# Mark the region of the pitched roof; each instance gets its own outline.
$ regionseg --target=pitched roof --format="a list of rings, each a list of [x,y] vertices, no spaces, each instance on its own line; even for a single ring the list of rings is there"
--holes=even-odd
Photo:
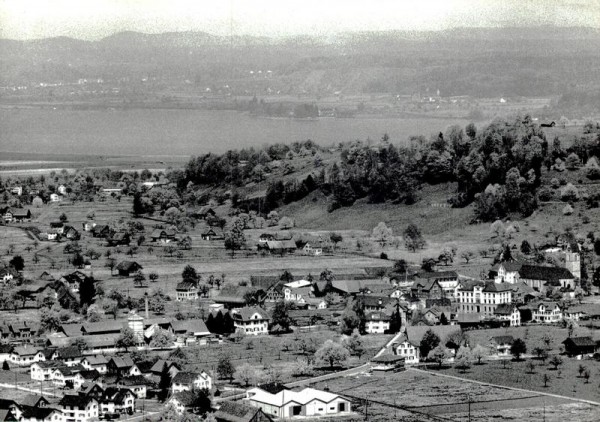
[[[176,291],[187,291],[194,290],[196,289],[196,285],[197,284],[192,281],[185,280],[180,282],[176,285]]]
[[[36,394],[28,394],[20,400],[20,404],[33,407],[38,405],[40,402],[45,403],[49,403],[47,399],[44,396]]]
[[[186,320],[177,320],[172,322],[173,331],[176,333],[190,333],[197,334],[195,333],[206,334],[210,334],[210,332],[206,326],[205,322],[200,319],[190,319]]]
[[[182,384],[192,384],[193,382],[199,378],[202,378],[207,379],[207,376],[204,372],[204,376],[202,373],[192,372],[188,372],[180,371],[174,376],[172,381],[173,383]]]
[[[91,323],[87,323],[83,324],[82,331],[90,334],[99,333],[120,332],[121,330],[127,323],[123,321],[115,321],[107,320],[103,321]]]
[[[497,306],[495,310],[494,309],[494,314],[499,315],[511,315],[516,307],[516,305],[507,303],[505,303]]]
[[[497,344],[499,345],[504,344],[511,344],[515,341],[514,340],[513,336],[508,335],[505,335],[501,336],[497,336],[491,337],[491,340]]]
[[[52,413],[57,412],[62,413],[58,410],[50,407],[41,407],[26,405],[21,406],[22,414],[22,419],[32,419],[37,421],[40,420],[46,420]],[[0,419],[4,421],[6,419]]]
[[[383,312],[371,312],[366,315],[366,320],[369,321],[389,321],[391,318]]]
[[[119,385],[130,386],[148,385],[152,385],[153,384],[150,380],[145,377],[141,375],[133,375],[135,376],[131,376],[120,378],[118,382]]]
[[[58,404],[63,407],[75,407],[80,409],[84,408],[88,405],[90,401],[95,401],[95,399],[86,396],[66,394],[61,399]]]
[[[268,313],[263,309],[259,307],[245,307],[234,311],[233,316],[234,320],[237,317],[243,321],[249,321],[254,314],[258,314],[260,319],[270,320],[270,318]]]
[[[484,287],[482,291],[485,292],[494,292],[499,293],[503,292],[512,291],[514,286],[510,283],[496,283],[493,281],[489,281],[487,282],[486,282]]]
[[[219,402],[219,407],[214,416],[218,421],[231,422],[251,422],[256,414],[262,410],[258,408],[238,402],[228,401]],[[265,419],[270,417],[264,415]]]
[[[571,342],[576,346],[579,347],[596,347],[597,345],[595,341],[590,337],[588,336],[583,336],[581,337],[571,337],[562,342],[564,343]]]
[[[166,364],[169,369],[174,366],[178,369],[181,369],[179,365],[175,362],[172,361],[159,359],[159,360],[154,363],[150,369],[150,372],[157,373],[161,373],[165,364]]]
[[[58,349],[55,351],[58,355],[60,359],[70,359],[82,357],[82,354],[78,347],[74,346],[66,346],[68,347],[63,347]]]
[[[130,368],[136,364],[133,361],[130,356],[126,355],[124,356],[115,356],[110,359],[114,363],[116,367],[121,369],[126,368]]]
[[[568,269],[561,267],[539,266],[535,265],[523,264],[519,271],[520,278],[525,279],[540,280],[544,280],[551,283],[555,283],[562,279],[574,279],[573,274]]]
[[[173,394],[172,398],[177,400],[178,401],[183,405],[186,407],[191,406],[193,405],[196,399],[196,395],[193,392],[189,391],[184,391]]]
[[[90,356],[87,356],[83,359],[86,361],[91,365],[105,365],[109,362],[108,361],[104,355],[94,355]]]
[[[18,346],[14,348],[12,353],[21,356],[32,356],[37,354],[40,350],[37,348],[30,346]]]
[[[134,261],[121,261],[116,267],[117,270],[130,271],[135,271],[135,270],[143,268],[143,267],[136,262]]]
[[[290,390],[283,390],[276,394],[271,394],[257,387],[256,387],[249,390],[250,400],[281,407],[290,402],[295,402],[302,405],[310,402],[316,399],[325,403],[328,403],[340,397],[339,395],[332,393],[314,389],[308,387],[298,392]]]

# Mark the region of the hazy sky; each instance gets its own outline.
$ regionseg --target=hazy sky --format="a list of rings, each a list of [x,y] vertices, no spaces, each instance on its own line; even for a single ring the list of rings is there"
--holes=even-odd
[[[295,0],[25,0],[0,0],[0,38],[26,39],[56,36],[67,36],[85,39],[98,39],[116,32],[130,30],[151,33],[174,31],[205,31],[220,35],[243,34],[275,36],[302,34],[324,34],[345,31],[380,30],[434,30],[455,27],[526,26],[544,25],[600,27],[600,0]]]

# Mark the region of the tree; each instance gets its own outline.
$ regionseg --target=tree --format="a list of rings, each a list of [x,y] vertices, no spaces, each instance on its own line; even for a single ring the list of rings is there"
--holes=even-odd
[[[422,249],[426,243],[423,237],[419,228],[414,224],[412,223],[408,225],[403,234],[405,244],[408,250],[414,252],[418,249]]]
[[[105,313],[112,314],[114,319],[116,320],[118,315],[119,305],[119,304],[116,300],[110,299],[106,299],[103,301],[102,308],[104,309]]]
[[[143,286],[146,279],[146,278],[142,271],[140,270],[138,270],[135,274],[133,278],[134,284],[134,286],[138,286],[141,287]]]
[[[42,330],[49,332],[55,332],[59,330],[62,323],[59,313],[52,309],[47,309],[43,308],[40,313],[40,326]]]
[[[64,223],[68,221],[68,218],[66,214],[64,213],[63,213],[59,216],[59,220]]]
[[[504,233],[505,231],[505,227],[501,220],[497,220],[492,223],[490,227],[490,231],[497,237]]]
[[[536,365],[535,364],[533,361],[529,361],[527,364],[528,369],[530,374],[534,374],[535,372]]]
[[[458,352],[459,348],[468,346],[469,341],[469,337],[466,333],[459,329],[447,335],[445,339],[445,346]]]
[[[541,360],[545,363],[545,362],[548,357],[548,352],[542,347],[537,347],[533,349],[533,353],[537,356],[537,358]]]
[[[456,365],[463,373],[471,367],[472,354],[468,347],[462,346],[456,353],[455,359]]]
[[[78,268],[82,268],[84,266],[85,262],[84,257],[78,252],[76,252],[73,257],[72,259],[72,263],[74,267]]]
[[[465,263],[467,263],[467,265],[474,256],[474,253],[471,251],[465,251],[461,253],[461,257],[465,260]]]
[[[375,240],[380,243],[381,247],[383,247],[392,239],[393,235],[393,230],[387,226],[384,222],[379,222],[373,230],[372,235]]]
[[[558,367],[562,365],[563,364],[563,360],[560,356],[556,355],[552,355],[554,356],[549,360],[549,364],[553,366],[554,366],[554,370],[558,370]]]
[[[222,355],[219,359],[217,367],[217,374],[220,379],[227,379],[232,380],[235,372],[235,368],[234,368],[228,355]]]
[[[445,346],[439,345],[431,350],[427,355],[427,359],[433,362],[438,363],[440,370],[444,361],[452,356],[450,352]]]
[[[150,281],[154,283],[155,282],[159,279],[159,277],[158,273],[154,272],[150,272],[152,273],[149,273],[148,278]]]
[[[580,165],[580,159],[578,155],[574,153],[572,153],[566,158],[565,163],[565,167],[569,170],[576,170]]]
[[[169,367],[165,361],[162,369],[158,386],[159,392],[159,399],[164,402],[168,396],[172,381],[171,375],[169,369]]]
[[[579,377],[582,377],[583,374],[587,369],[584,365],[580,364],[578,368]]]
[[[208,389],[204,388],[198,390],[194,392],[195,396],[192,406],[195,413],[202,415],[204,415],[211,411],[211,404],[210,393]]]
[[[155,334],[150,343],[150,347],[163,348],[169,347],[173,345],[173,337],[171,333],[165,330],[159,330]]]
[[[24,268],[24,261],[23,257],[19,255],[15,255],[9,262],[9,265],[17,271],[21,272]]]
[[[358,330],[354,330],[351,336],[347,337],[343,342],[343,346],[347,349],[352,356],[356,356],[360,359],[365,352],[365,347],[361,336]]]
[[[521,244],[520,249],[523,254],[527,255],[531,254],[532,250],[531,246],[527,240],[523,240]]]
[[[521,356],[527,352],[527,348],[525,343],[522,339],[518,338],[513,341],[513,342],[510,349],[510,353],[514,356],[515,360],[520,360]]]
[[[334,340],[329,339],[316,351],[315,355],[315,359],[320,362],[328,363],[331,369],[333,369],[334,365],[340,365],[344,363],[349,357],[349,353],[347,349],[340,344],[333,341]]]
[[[237,367],[234,374],[234,378],[241,384],[242,384],[246,387],[250,386],[250,382],[255,380],[257,376],[257,372],[254,367],[247,363],[243,363]]]
[[[6,359],[3,363],[2,368],[3,371],[10,371],[10,367],[8,362]]]
[[[124,348],[127,352],[129,347],[134,347],[137,343],[136,338],[134,332],[130,328],[126,327],[121,330],[120,334],[115,343],[118,348]]]
[[[188,264],[189,265],[186,265],[182,273],[182,279],[185,280],[190,279],[188,280],[198,281],[199,278],[196,269],[192,266]]]
[[[80,306],[82,307],[85,305],[89,306],[94,302],[94,298],[96,294],[95,280],[90,277],[85,277],[83,281],[80,284],[79,288]]]
[[[478,344],[472,349],[471,353],[473,358],[477,360],[477,364],[480,365],[482,360],[490,355],[490,350]]]
[[[425,332],[425,333],[421,341],[420,348],[420,356],[427,357],[430,351],[434,349],[439,345],[441,341],[439,337],[430,329]]]
[[[331,242],[333,242],[335,249],[337,246],[337,244],[343,241],[343,236],[340,234],[335,232],[331,232],[333,233],[330,233],[330,238]]]
[[[583,374],[583,376],[586,381],[585,383],[588,384],[591,376],[591,374],[590,370],[586,369]]]
[[[279,220],[279,224],[280,226],[283,230],[287,230],[293,227],[294,227],[294,221],[289,217],[284,216]]]
[[[290,305],[283,300],[279,300],[275,305],[271,317],[273,325],[279,325],[284,332],[289,331],[291,323],[291,319],[289,316],[289,307]]]
[[[240,250],[245,245],[246,241],[245,236],[242,229],[238,227],[234,227],[231,231],[227,232],[225,235],[224,243],[225,249],[230,250],[233,259],[236,250]]]

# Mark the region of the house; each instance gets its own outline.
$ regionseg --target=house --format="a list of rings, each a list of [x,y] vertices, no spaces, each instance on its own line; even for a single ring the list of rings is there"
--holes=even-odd
[[[41,407],[22,405],[22,411],[21,416],[19,420],[22,422],[58,422],[63,420],[63,415],[60,410],[49,407]],[[0,419],[1,420],[7,420],[5,419]]]
[[[196,394],[190,391],[183,391],[172,394],[170,399],[168,401],[168,405],[175,409],[178,414],[183,414],[187,411],[192,410],[196,399]]]
[[[442,288],[444,292],[446,297],[452,297],[456,288],[458,285],[459,278],[458,274],[454,271],[442,271],[428,272],[424,271],[419,273],[416,275],[417,281],[429,281],[433,280],[437,281]]]
[[[191,280],[183,280],[176,285],[176,300],[179,301],[195,300],[198,299],[198,291],[196,282]]]
[[[62,195],[66,195],[67,193],[67,187],[65,185],[61,184],[62,185],[59,185],[57,189],[58,193]]]
[[[172,379],[181,368],[176,362],[165,360],[160,359],[154,363],[151,368],[149,372],[153,375],[160,376],[162,373],[165,364],[167,367]]]
[[[401,356],[397,355],[382,355],[371,359],[371,371],[397,371],[405,368],[405,358]]]
[[[265,243],[268,241],[274,241],[275,239],[275,238],[274,234],[268,233],[262,233],[259,237],[259,242],[261,243]]]
[[[80,365],[69,367],[62,365],[57,366],[52,373],[52,384],[62,387],[68,387],[72,388],[76,390],[80,388],[84,381],[81,377],[78,377],[79,372],[86,370]]]
[[[218,236],[215,231],[211,228],[208,228],[208,229],[201,233],[201,239],[209,241],[213,240],[217,240],[222,238],[222,236]]]
[[[5,283],[5,282],[13,280],[16,276],[17,278],[19,274],[14,268],[6,266],[0,269],[0,280]]]
[[[188,319],[186,320],[176,320],[171,323],[174,335],[189,338],[196,340],[201,339],[199,338],[210,336],[211,334],[206,325],[204,321],[200,319]]]
[[[79,232],[74,227],[70,226],[66,226],[63,228],[63,232],[62,234],[66,239],[74,241],[75,240],[79,240],[81,236]]]
[[[270,318],[266,311],[258,307],[246,307],[232,311],[232,316],[234,323],[235,329],[247,335],[257,335],[268,334],[268,326]]]
[[[92,227],[91,232],[93,237],[101,238],[105,238],[109,236],[110,234],[110,227],[107,225],[96,225]]]
[[[18,321],[10,324],[10,328],[13,338],[18,339],[29,339],[38,331],[39,325],[35,325],[27,322],[28,321]]]
[[[304,255],[315,256],[319,256],[323,254],[323,248],[314,246],[309,243],[306,243],[302,248],[302,254]]]
[[[297,288],[292,287],[284,286],[283,290],[284,300],[287,301],[295,302],[299,304],[304,304],[306,299],[311,296],[312,290],[309,283],[309,286],[299,287],[295,287]]]
[[[445,324],[449,324],[452,319],[452,317],[455,312],[453,312],[451,307],[434,306],[428,309],[424,312],[423,317],[428,325],[435,325],[442,324],[445,317]]]
[[[274,241],[259,242],[257,246],[258,251],[262,251],[261,250],[270,252],[272,254],[277,254],[282,255],[288,253],[290,254],[295,252],[297,248],[296,243],[292,240],[272,240]]]
[[[140,375],[132,376],[120,378],[117,382],[117,387],[129,389],[130,391],[134,393],[135,397],[139,399],[146,398],[147,396],[147,389],[148,385],[152,385],[152,382],[145,377]]]
[[[30,367],[30,376],[32,380],[37,381],[49,381],[53,379],[54,370],[61,366],[61,362],[51,361],[41,361],[33,363]]]
[[[307,307],[307,309],[312,310],[320,310],[329,308],[327,302],[323,299],[309,297],[309,298],[305,299],[305,303]]]
[[[576,356],[591,355],[595,353],[598,348],[598,342],[594,341],[591,337],[587,336],[580,337],[569,337],[561,343],[564,344],[566,353],[571,357]]]
[[[75,374],[74,386],[76,390],[80,390],[84,384],[93,383],[100,380],[101,376],[99,372],[95,370],[87,370],[83,369]]]
[[[23,194],[23,188],[20,186],[17,186],[10,188],[10,192],[15,195],[20,196]]]
[[[64,229],[64,223],[61,221],[54,221],[49,223],[50,228],[56,233],[61,234],[63,233]]]
[[[46,360],[44,355],[42,351],[32,346],[18,346],[13,349],[10,355],[9,361],[13,364],[19,366],[29,366],[34,363]]]
[[[24,405],[22,406],[37,407],[46,407],[50,404],[48,400],[43,396],[38,394],[33,394],[33,393],[27,395],[21,399],[19,404]]]
[[[199,373],[193,372],[187,372],[179,371],[172,380],[171,391],[175,393],[183,391],[191,391],[201,389],[206,389],[210,390],[212,387],[212,379],[207,373],[203,371]]]
[[[365,327],[366,332],[370,334],[382,334],[389,330],[390,326],[390,322],[391,318],[383,312],[370,312],[365,315],[366,318]]]
[[[22,415],[22,405],[18,404],[13,400],[0,398],[0,421],[14,422],[19,420]]]
[[[174,239],[176,234],[175,230],[171,229],[155,229],[151,234],[151,238],[153,242],[160,241],[158,242],[164,243],[168,243]]]
[[[564,308],[563,311],[563,318],[567,320],[574,321],[579,321],[586,316],[586,312],[581,308],[577,307],[570,307],[568,308]]]
[[[50,198],[50,202],[60,202],[62,199],[62,197],[56,193],[51,193],[49,197]]]
[[[78,395],[65,394],[58,403],[58,407],[64,416],[63,422],[87,422],[95,420],[98,418],[100,409],[99,403],[95,398]]]
[[[298,392],[285,389],[273,394],[263,390],[259,386],[248,390],[244,401],[260,409],[267,415],[277,418],[282,418],[330,416],[341,416],[351,412],[351,404],[349,400],[337,394],[318,390],[310,388],[306,388]]]
[[[274,420],[269,416],[267,415],[259,408],[238,402],[229,401],[219,402],[219,406],[217,410],[214,414],[214,416],[217,422],[271,422]]]
[[[403,335],[391,346],[396,355],[404,357],[407,365],[419,363],[422,358],[420,355],[420,349],[421,341],[427,331],[431,330],[434,333],[443,341],[451,334],[462,329],[460,327],[447,325],[441,325],[437,326],[407,326]]]
[[[16,209],[16,208],[11,210],[12,215],[11,222],[26,222],[31,221],[32,215],[30,210],[28,209]]]
[[[438,300],[444,298],[445,294],[444,290],[440,284],[434,277],[430,279],[416,279],[411,287],[411,295],[413,299],[417,299],[422,302],[433,299]]]
[[[139,369],[133,361],[130,356],[127,355],[123,356],[115,356],[110,359],[107,365],[107,373],[112,375],[116,375],[121,377],[137,375],[141,375],[141,371]]]
[[[536,322],[549,323],[556,323],[560,321],[563,316],[561,307],[558,303],[554,302],[541,302],[531,306],[532,312],[532,321]]]
[[[121,261],[116,267],[117,270],[120,276],[128,277],[132,274],[144,268],[136,262],[134,261]]]
[[[467,281],[460,284],[456,292],[456,300],[458,303],[458,309],[460,313],[479,313],[485,316],[493,316],[496,308],[502,304],[509,304],[513,302],[513,285],[509,283],[496,283],[492,281]]]
[[[104,391],[102,396],[99,401],[100,411],[101,414],[127,414],[132,415],[135,411],[135,396],[133,392],[127,388],[107,387]]]
[[[82,360],[82,354],[78,347],[74,346],[68,346],[55,350],[51,358],[53,360],[57,360],[61,361],[67,366],[72,366],[80,364]]]
[[[113,233],[106,237],[107,242],[109,246],[128,245],[129,245],[131,240],[130,237],[129,233],[123,232],[113,232]]]
[[[14,346],[10,344],[0,343],[0,363],[2,363],[10,360],[10,356],[14,348]],[[2,333],[2,338],[5,338],[3,331]]]
[[[491,338],[491,348],[493,348],[498,356],[509,356],[511,347],[514,341],[513,336],[506,335],[502,336],[495,336]]]
[[[215,217],[216,213],[213,208],[212,208],[208,206],[202,206],[195,214],[195,216],[200,219],[205,219],[208,217]]]
[[[95,370],[102,374],[107,374],[107,369],[108,359],[103,355],[92,355],[90,356],[85,356],[81,361],[81,365],[87,370]]]
[[[513,327],[521,325],[521,315],[516,305],[508,303],[504,303],[497,306],[494,312],[494,317],[498,320],[504,322],[508,322],[508,326],[509,325]]]
[[[542,293],[549,289],[556,288],[560,288],[573,290],[576,286],[575,277],[567,268],[525,264],[517,262],[503,262],[491,268],[490,275],[497,283],[515,283],[519,281],[523,282],[533,289]]]

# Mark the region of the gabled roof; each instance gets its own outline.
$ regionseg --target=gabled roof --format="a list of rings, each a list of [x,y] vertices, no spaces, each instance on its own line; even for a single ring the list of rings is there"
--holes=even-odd
[[[217,421],[230,422],[252,422],[254,419],[257,413],[262,412],[262,410],[256,407],[244,404],[240,402],[226,401],[219,403],[219,407],[214,415]],[[267,415],[263,414],[261,420],[266,421],[272,419]]]
[[[205,322],[200,319],[190,319],[188,320],[176,320],[172,322],[173,331],[176,333],[199,333],[210,334],[210,332],[206,326]]]
[[[383,312],[371,312],[366,315],[366,320],[369,321],[389,321],[391,318]]]
[[[493,342],[499,345],[506,344],[511,344],[515,341],[514,340],[513,336],[508,335],[505,335],[501,336],[497,336],[491,337],[492,342]]]
[[[496,283],[493,281],[490,281],[486,282],[484,287],[482,291],[485,292],[496,293],[500,293],[510,291],[514,290],[513,289],[513,285],[509,283]]]
[[[39,407],[27,405],[21,406],[22,416],[23,419],[46,420],[51,414],[56,412],[59,413],[63,413],[58,410],[50,407]],[[0,419],[0,420],[4,421],[6,419]]]
[[[121,321],[112,321],[108,320],[106,321],[97,322],[91,323],[87,323],[83,324],[82,331],[89,334],[101,333],[120,332],[127,322]]]
[[[104,355],[94,355],[90,356],[85,356],[83,360],[87,361],[90,365],[105,365],[109,362],[108,361]]]
[[[314,400],[318,400],[324,403],[328,403],[340,397],[339,395],[332,393],[310,388],[306,388],[298,392],[290,390],[283,390],[276,394],[271,394],[257,387],[248,390],[250,400],[281,407],[291,402],[294,402],[303,405],[308,403]]]
[[[196,289],[196,285],[193,281],[189,281],[185,280],[180,282],[176,285],[176,291],[189,291],[194,290]]]
[[[418,272],[417,277],[423,279],[428,279],[426,280],[433,279],[438,280],[444,278],[454,278],[458,279],[458,273],[455,271],[434,271],[430,272],[424,271],[419,273]]]
[[[207,379],[206,373],[188,372],[180,371],[174,376],[172,382],[179,384],[191,384],[199,378]]]
[[[37,354],[40,350],[37,348],[30,346],[18,346],[14,348],[12,353],[21,356],[32,356]]]
[[[165,364],[166,364],[168,368],[174,367],[178,369],[179,370],[181,369],[179,365],[175,362],[172,361],[159,359],[158,361],[154,363],[152,367],[150,368],[150,372],[152,372],[158,374],[162,373],[163,368]]]
[[[82,354],[78,347],[74,346],[66,346],[68,347],[63,347],[56,350],[55,353],[57,353],[59,357],[59,359],[70,359],[82,357]]]
[[[269,314],[263,309],[259,307],[245,307],[235,311],[231,316],[235,319],[240,319],[243,321],[249,321],[253,315],[257,314],[259,315],[259,319],[268,320],[270,319]]]
[[[540,266],[534,265],[524,264],[519,271],[519,274],[522,279],[543,280],[551,283],[556,282],[562,279],[574,279],[573,274],[568,269],[561,267]]]
[[[184,391],[173,394],[172,399],[175,399],[180,402],[183,406],[188,407],[193,405],[196,399],[196,395],[193,392],[189,391]]]
[[[516,305],[512,304],[504,303],[506,304],[502,304],[498,305],[494,311],[494,314],[499,315],[511,315],[514,311],[516,309]]]
[[[438,281],[434,278],[430,278],[428,279],[416,279],[411,287],[411,290],[418,291],[419,289],[426,292],[430,291],[436,286],[440,287],[441,288]]]
[[[151,385],[153,384],[150,380],[145,377],[141,375],[133,375],[135,376],[131,376],[120,378],[118,382],[119,385],[130,386]]]
[[[136,262],[134,261],[121,261],[116,267],[117,270],[130,271],[135,271],[139,269],[144,268]]]
[[[126,355],[124,356],[116,356],[112,357],[110,361],[112,361],[117,368],[122,369],[127,369],[133,367],[135,364],[131,358],[130,356]]]
[[[85,408],[91,401],[97,401],[90,397],[77,395],[65,394],[61,399],[58,404],[63,407],[73,407],[81,409]]]
[[[23,405],[28,406],[35,407],[42,403],[48,404],[49,402],[44,396],[36,394],[28,394],[20,400],[20,404]]]
[[[573,343],[575,346],[580,347],[595,347],[598,345],[597,344],[591,337],[587,336],[583,336],[581,337],[570,337],[563,341],[563,344],[569,342]]]

